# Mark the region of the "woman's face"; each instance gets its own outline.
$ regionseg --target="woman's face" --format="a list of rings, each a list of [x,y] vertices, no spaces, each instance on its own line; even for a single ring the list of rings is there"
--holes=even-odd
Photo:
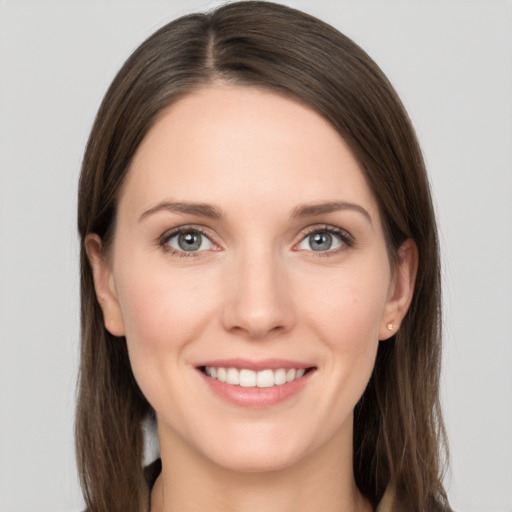
[[[373,368],[379,339],[390,337],[404,315],[412,293],[415,251],[411,243],[403,245],[399,267],[391,270],[377,205],[356,160],[337,132],[320,115],[295,101],[256,88],[217,84],[184,97],[164,112],[139,147],[120,196],[115,234],[108,260],[100,260],[98,238],[88,237],[88,249],[95,272],[96,287],[108,330],[117,335],[125,335],[135,379],[157,414],[161,442],[195,453],[227,468],[253,470],[282,468],[332,445],[351,447],[353,410],[367,384]]]

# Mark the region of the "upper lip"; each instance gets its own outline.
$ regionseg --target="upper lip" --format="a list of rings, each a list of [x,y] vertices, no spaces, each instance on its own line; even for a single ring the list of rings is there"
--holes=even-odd
[[[212,367],[217,367],[243,369],[247,369],[255,371],[259,371],[267,369],[275,370],[280,369],[305,369],[314,367],[316,365],[287,359],[278,359],[274,358],[270,359],[252,360],[240,358],[232,358],[230,359],[218,359],[205,361],[195,366],[199,368],[207,366]]]

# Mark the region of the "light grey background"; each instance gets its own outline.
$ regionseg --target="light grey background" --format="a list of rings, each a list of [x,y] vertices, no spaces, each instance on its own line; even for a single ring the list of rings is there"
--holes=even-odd
[[[96,111],[106,87],[126,57],[146,37],[165,22],[184,13],[209,8],[220,3],[194,0],[157,1],[69,0],[54,1],[0,0],[0,512],[79,511],[82,505],[75,472],[72,433],[78,342],[77,240],[75,233],[76,184],[84,145]],[[452,455],[452,470],[447,483],[453,506],[463,512],[512,512],[512,456],[512,208],[512,2],[503,0],[400,0],[356,1],[300,0],[288,3],[330,22],[358,42],[380,64],[398,90],[416,126],[429,169],[441,226],[445,289],[446,345],[442,392]]]

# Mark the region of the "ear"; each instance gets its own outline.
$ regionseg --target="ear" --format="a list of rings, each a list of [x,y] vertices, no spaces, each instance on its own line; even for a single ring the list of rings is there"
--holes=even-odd
[[[112,271],[110,266],[103,252],[102,242],[99,236],[95,234],[88,234],[85,240],[85,248],[93,272],[93,276],[96,295],[103,312],[105,327],[113,336],[124,336],[125,332],[120,306],[117,298]]]
[[[410,239],[407,239],[400,247],[398,251],[398,262],[394,269],[386,303],[381,321],[379,333],[379,340],[386,340],[395,334],[398,330],[402,321],[405,316],[413,298],[414,288],[418,265],[418,252],[416,244]]]

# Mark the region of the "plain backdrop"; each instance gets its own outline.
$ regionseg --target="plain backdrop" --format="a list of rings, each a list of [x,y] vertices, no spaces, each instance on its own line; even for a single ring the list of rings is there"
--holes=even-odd
[[[75,225],[76,187],[83,150],[97,108],[110,81],[130,52],[158,27],[181,14],[211,8],[220,2],[177,0],[72,0],[50,1],[0,0],[0,512],[80,511],[82,504],[76,476],[73,446],[73,420],[78,353],[78,304],[77,239]],[[445,295],[445,350],[442,393],[453,462],[447,484],[454,508],[466,512],[512,512],[512,244],[512,2],[501,0],[402,0],[354,1],[300,0],[287,3],[326,20],[359,43],[385,71],[403,99],[419,135],[430,174],[440,225],[443,255]]]

